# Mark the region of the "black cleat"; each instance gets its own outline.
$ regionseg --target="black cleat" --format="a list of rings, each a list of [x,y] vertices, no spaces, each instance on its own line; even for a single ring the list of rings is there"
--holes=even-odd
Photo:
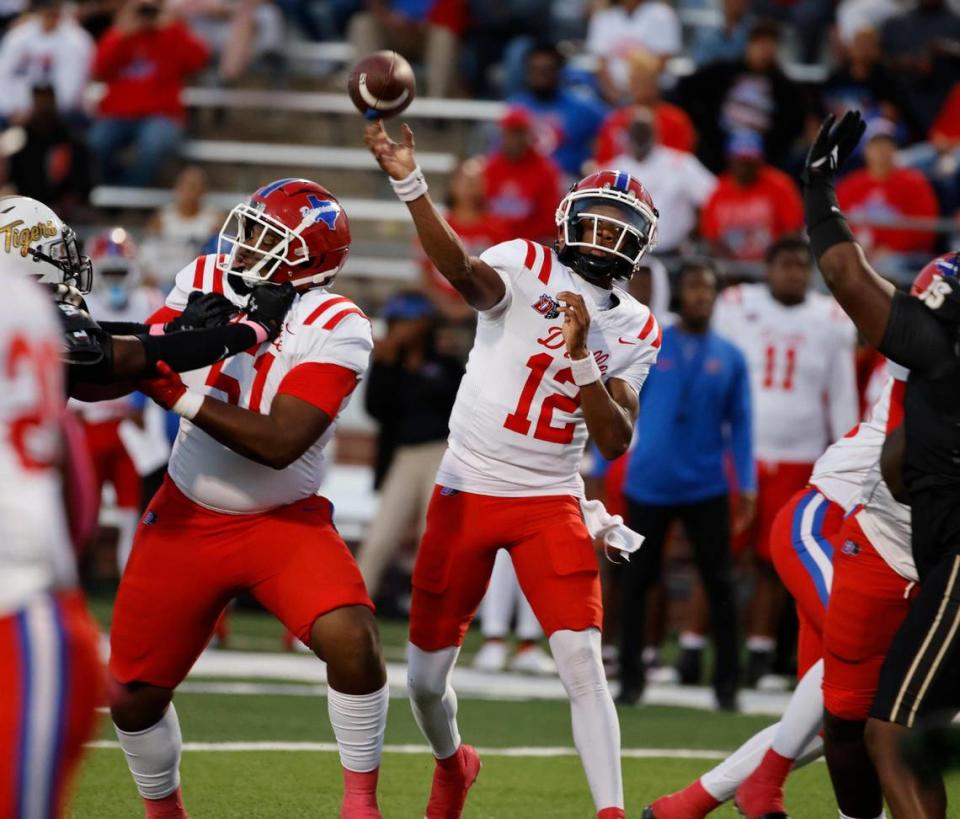
[[[702,649],[683,648],[676,666],[679,679],[681,685],[699,685],[702,677]]]

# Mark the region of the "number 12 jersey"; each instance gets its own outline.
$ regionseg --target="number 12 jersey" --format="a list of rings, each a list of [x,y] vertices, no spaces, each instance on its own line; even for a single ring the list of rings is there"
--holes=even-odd
[[[591,318],[587,344],[600,368],[603,381],[619,378],[639,393],[659,350],[662,332],[649,309],[618,287],[610,291],[595,287],[561,263],[552,249],[522,239],[495,245],[479,257],[501,275],[507,292],[497,305],[479,313],[476,337],[450,419],[449,447],[438,472],[437,483],[446,488],[492,496],[511,497],[583,494],[579,468],[588,434],[580,400],[580,390],[574,381],[562,332],[563,318],[557,293],[570,290],[583,296]]]

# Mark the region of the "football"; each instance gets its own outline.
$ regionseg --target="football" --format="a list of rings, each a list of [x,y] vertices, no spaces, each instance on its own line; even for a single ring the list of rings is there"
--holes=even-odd
[[[404,111],[414,99],[416,92],[414,73],[408,61],[393,50],[384,50],[368,55],[357,62],[348,79],[348,91],[352,101],[359,111],[369,119],[390,118]]]

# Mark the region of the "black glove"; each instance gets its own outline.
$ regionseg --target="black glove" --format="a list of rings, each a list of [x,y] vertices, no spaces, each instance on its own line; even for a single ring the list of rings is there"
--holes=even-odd
[[[240,309],[225,296],[217,293],[203,293],[199,291],[193,291],[189,295],[187,304],[181,315],[164,325],[164,333],[186,330],[205,329],[220,326],[227,323]]]
[[[275,338],[282,330],[284,318],[296,296],[296,291],[291,283],[287,282],[279,286],[266,284],[255,287],[250,295],[247,307],[246,319],[262,326],[266,331],[270,339]]]
[[[839,123],[835,123],[835,116],[831,114],[826,117],[809,151],[804,165],[803,180],[805,186],[815,184],[819,178],[832,181],[838,168],[848,159],[858,143],[866,127],[859,111],[847,111]]]
[[[835,116],[829,115],[824,121],[808,153],[802,174],[805,221],[813,255],[818,259],[833,246],[840,243],[856,241],[838,204],[834,187],[834,178],[837,170],[847,159],[858,143],[866,127],[859,112],[847,111],[839,123],[835,123]]]

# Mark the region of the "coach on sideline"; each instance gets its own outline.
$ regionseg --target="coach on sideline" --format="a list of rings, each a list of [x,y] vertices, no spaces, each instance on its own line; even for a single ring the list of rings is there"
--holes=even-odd
[[[868,265],[838,206],[833,183],[836,170],[855,148],[865,128],[859,112],[848,111],[838,125],[828,116],[808,154],[804,174],[806,227],[826,283],[867,340],[893,361],[911,370],[904,401],[905,446],[902,476],[911,507],[913,555],[922,586],[888,653],[866,730],[868,746],[894,819],[940,819],[946,815],[946,795],[942,779],[935,775],[922,780],[903,764],[900,746],[906,732],[922,722],[960,709],[960,400],[960,253],[948,254],[932,262],[930,284],[915,298],[899,292]]]
[[[729,488],[724,465],[726,451],[732,450],[741,501],[736,526],[738,530],[750,524],[755,509],[756,483],[752,446],[750,378],[744,356],[734,345],[712,332],[709,326],[718,291],[718,276],[711,261],[687,261],[680,270],[678,284],[679,322],[664,332],[659,360],[649,375],[640,404],[637,442],[630,453],[624,489],[630,527],[646,536],[645,545],[623,569],[620,660],[621,703],[636,703],[644,693],[644,673],[640,662],[648,591],[659,582],[665,536],[671,523],[678,518],[683,522],[709,603],[716,656],[713,683],[719,708],[735,710],[739,671],[737,623],[730,544]]]

